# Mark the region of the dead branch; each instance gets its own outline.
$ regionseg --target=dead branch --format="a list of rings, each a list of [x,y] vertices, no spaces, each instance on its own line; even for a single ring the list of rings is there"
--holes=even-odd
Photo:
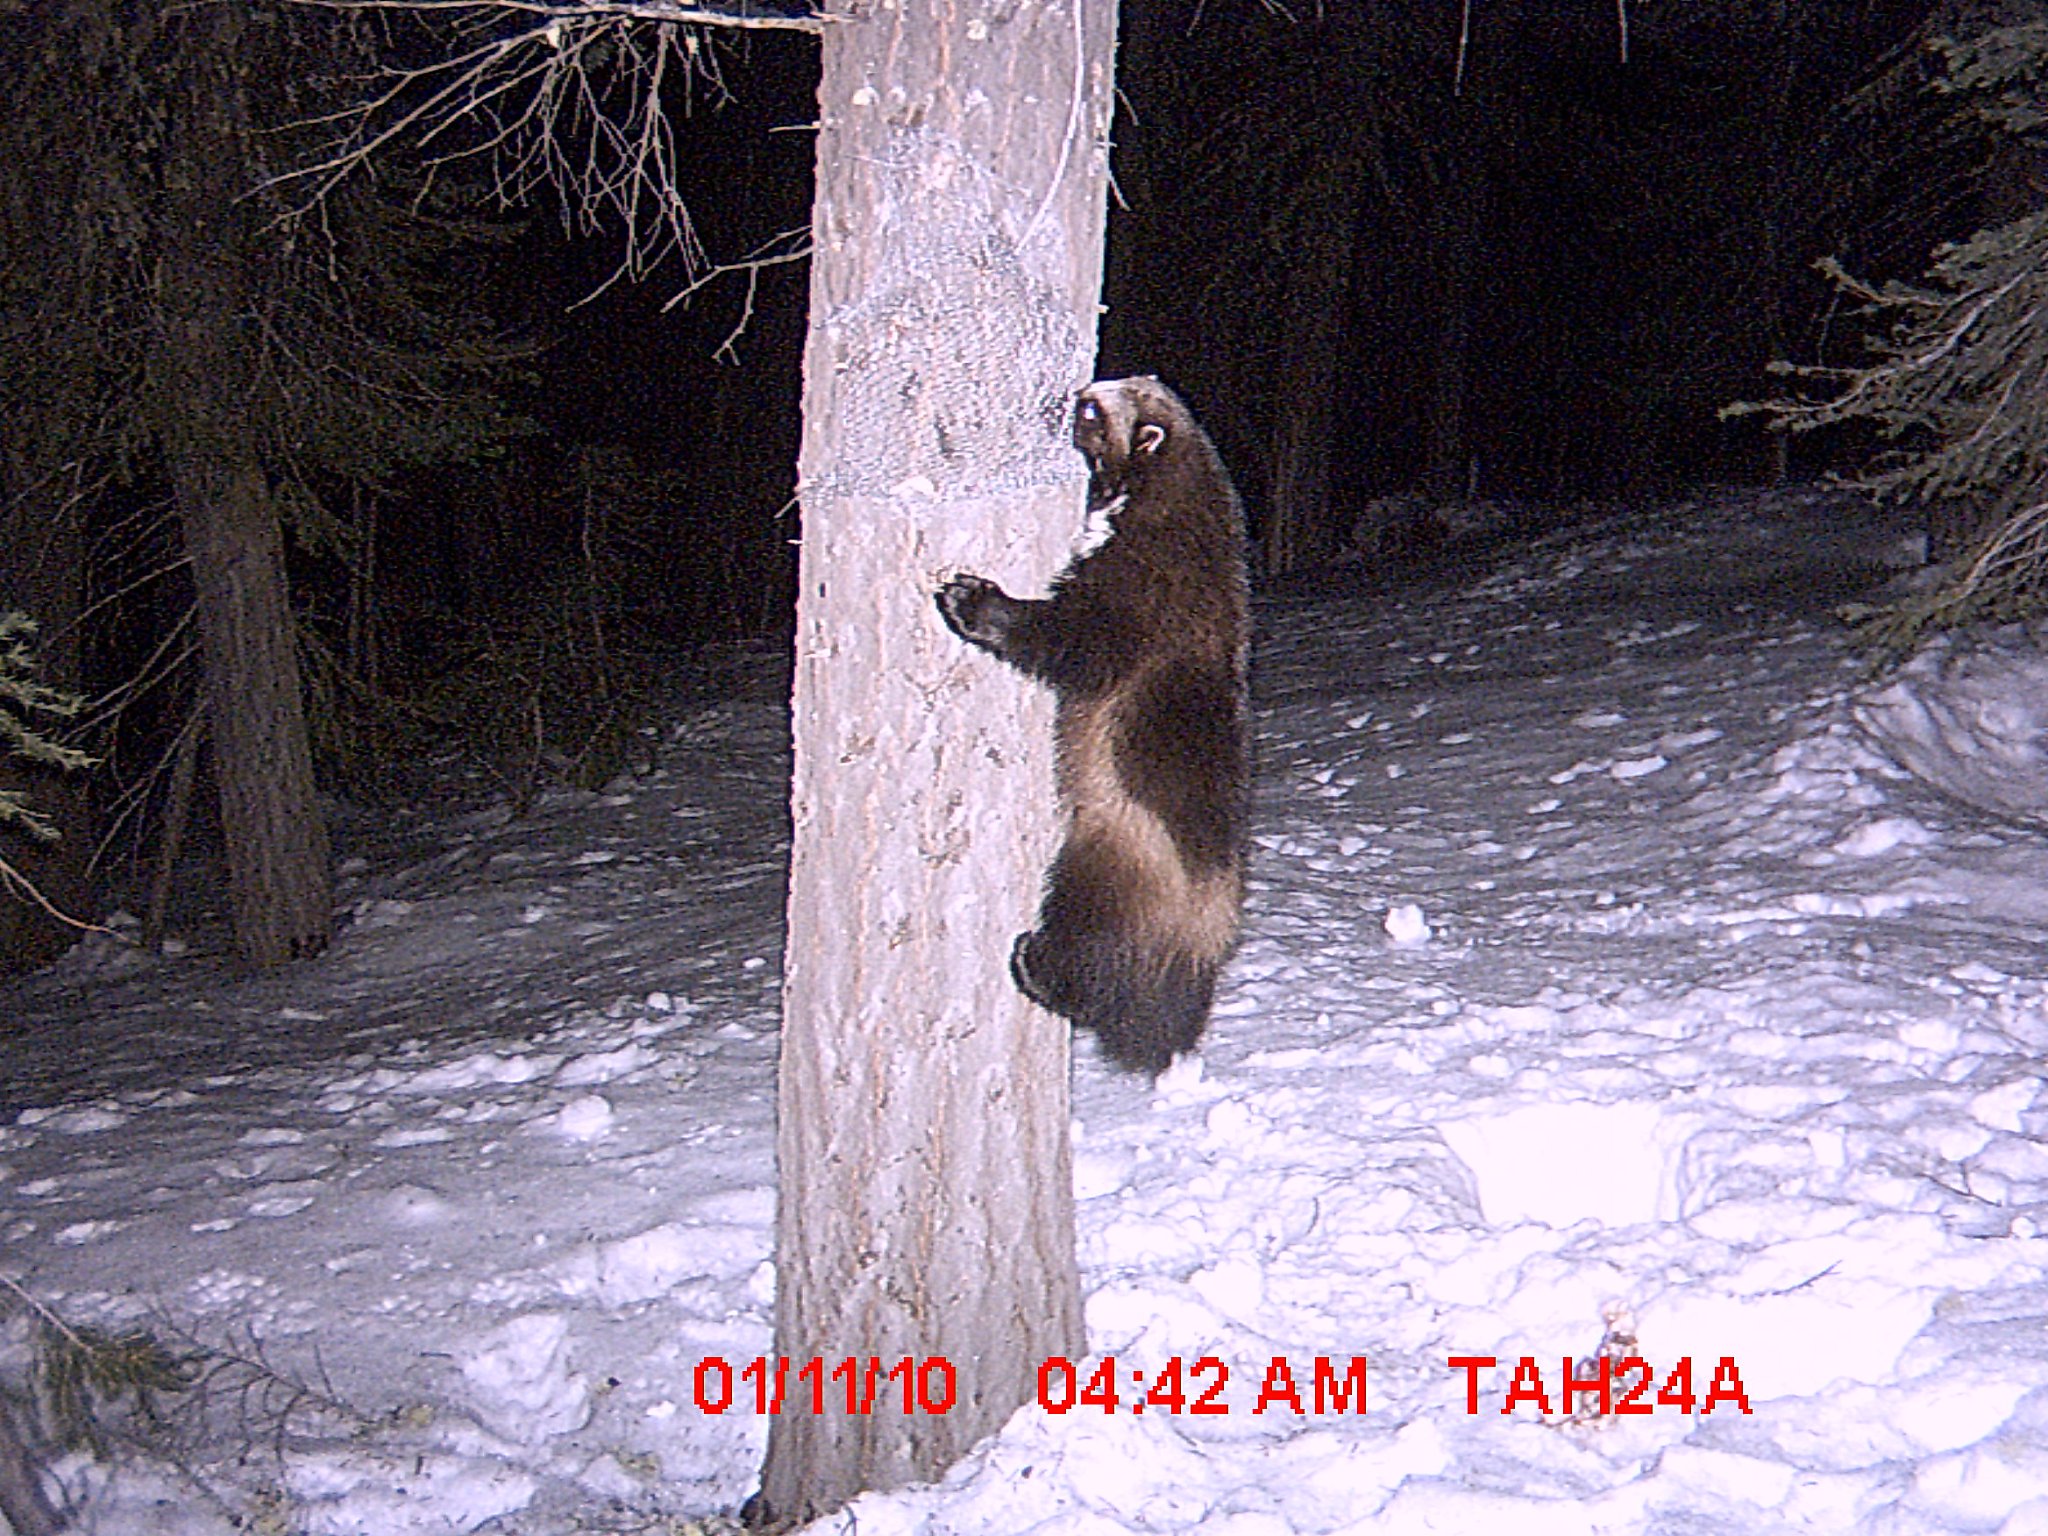
[[[744,30],[787,30],[819,34],[833,18],[819,13],[792,15],[731,13],[714,8],[653,0],[592,0],[579,4],[559,4],[546,0],[297,0],[298,3],[345,11],[389,10],[419,12],[492,10],[529,12],[555,18],[614,17],[631,20]]]
[[[486,165],[491,196],[502,206],[522,205],[544,190],[559,197],[565,223],[588,232],[617,223],[625,235],[620,263],[598,292],[625,276],[638,279],[671,256],[681,259],[686,286],[723,271],[706,256],[680,190],[682,173],[671,113],[679,96],[685,113],[696,90],[728,97],[713,33],[721,28],[821,32],[821,17],[740,15],[670,0],[590,0],[558,6],[539,0],[297,0],[340,12],[399,12],[425,17],[461,45],[447,56],[425,64],[388,67],[364,79],[365,97],[355,106],[294,125],[326,136],[304,162],[270,177],[259,190],[284,196],[282,223],[309,218],[335,189],[402,143],[424,153],[429,174],[461,164]]]
[[[103,934],[112,931],[105,926],[71,916],[54,905],[37,885],[4,857],[0,857],[0,894],[12,899],[27,900],[38,907],[53,920],[82,932]]]
[[[705,271],[688,283],[663,305],[664,311],[685,303],[697,292],[714,282],[732,275],[745,274],[746,286],[740,313],[732,328],[712,355],[737,362],[736,343],[751,322],[761,273],[774,267],[807,260],[812,252],[808,228],[783,231],[739,261],[719,264]]]

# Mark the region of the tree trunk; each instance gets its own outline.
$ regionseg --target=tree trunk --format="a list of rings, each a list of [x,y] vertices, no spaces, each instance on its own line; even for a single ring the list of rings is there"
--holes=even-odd
[[[1795,185],[1794,142],[1800,86],[1800,37],[1798,19],[1791,11],[1791,0],[1771,0],[1770,35],[1775,53],[1773,63],[1774,83],[1763,146],[1766,157],[1760,258],[1767,305],[1765,325],[1766,365],[1793,356],[1789,319],[1793,284],[1808,278],[1806,254],[1789,257],[1798,226],[1795,193],[1804,189]],[[1792,434],[1785,429],[1768,433],[1769,483],[1782,487],[1790,478]]]
[[[258,397],[259,295],[251,291],[249,214],[238,200],[249,165],[235,47],[244,18],[234,6],[187,11],[182,25],[207,31],[183,49],[183,77],[172,97],[171,154],[182,173],[172,180],[164,216],[158,342],[153,367],[160,380],[161,433],[197,597],[201,659],[237,946],[245,960],[263,967],[316,953],[329,941],[332,920],[327,840],[317,807],[284,563],[283,533],[262,462],[252,408]]]
[[[328,943],[332,919],[327,839],[317,806],[283,563],[283,538],[261,469],[250,462],[226,468],[184,460],[175,467],[173,479],[198,601],[202,665],[237,947],[246,961],[264,967],[316,954]]]
[[[1280,333],[1290,339],[1290,365],[1278,372],[1272,429],[1272,478],[1262,552],[1264,570],[1276,576],[1316,561],[1337,546],[1331,504],[1333,446],[1337,423],[1339,364],[1346,337],[1357,245],[1362,236],[1357,217],[1363,182],[1362,150],[1332,160],[1313,218],[1299,227],[1286,292],[1286,309]]]
[[[750,1519],[778,1527],[833,1510],[862,1491],[934,1478],[1032,1396],[1043,1359],[1083,1353],[1070,1171],[1067,1026],[1019,997],[1006,972],[1012,936],[1031,925],[1038,879],[1055,841],[1048,695],[946,632],[931,596],[944,576],[971,568],[1025,592],[1043,587],[1081,527],[1086,472],[1068,437],[1072,390],[1088,377],[1100,283],[1114,26],[1113,0],[1017,7],[1000,0],[909,0],[888,10],[846,3],[826,27],[800,478],[803,514],[794,701],[793,837],[779,1093],[776,1348],[789,1382]],[[861,1387],[880,1377],[872,1411],[848,1412],[843,1378],[825,1377],[816,1401],[798,1371],[814,1359],[828,1372],[853,1358]],[[924,1396],[903,1411],[904,1361]]]
[[[1462,494],[1469,480],[1471,447],[1468,411],[1471,378],[1470,365],[1476,284],[1480,268],[1480,250],[1490,216],[1490,192],[1484,155],[1462,141],[1445,156],[1445,167],[1438,178],[1431,232],[1435,286],[1425,486],[1434,495],[1453,500]]]

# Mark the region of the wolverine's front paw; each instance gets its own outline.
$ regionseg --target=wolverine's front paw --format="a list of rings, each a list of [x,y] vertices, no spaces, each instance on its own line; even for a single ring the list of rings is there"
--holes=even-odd
[[[961,574],[953,578],[935,592],[935,601],[948,626],[963,639],[992,650],[999,650],[1007,629],[1008,599],[999,586],[977,575]]]

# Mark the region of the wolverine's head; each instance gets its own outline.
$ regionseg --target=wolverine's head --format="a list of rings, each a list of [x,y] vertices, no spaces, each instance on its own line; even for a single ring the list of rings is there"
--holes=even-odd
[[[1121,479],[1135,461],[1153,457],[1192,422],[1180,399],[1154,376],[1147,375],[1092,383],[1079,393],[1074,414],[1073,440],[1096,474]]]

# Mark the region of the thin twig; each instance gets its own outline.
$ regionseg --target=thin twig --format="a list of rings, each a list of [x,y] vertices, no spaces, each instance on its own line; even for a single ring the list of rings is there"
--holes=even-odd
[[[579,5],[558,9],[521,0],[298,0],[338,8],[451,13],[457,34],[475,37],[505,13],[538,18],[427,64],[386,70],[362,103],[297,125],[331,133],[324,150],[265,181],[262,189],[289,191],[281,222],[311,217],[333,191],[404,139],[427,151],[428,176],[455,162],[482,160],[490,165],[494,196],[505,206],[519,205],[546,187],[559,194],[564,218],[590,230],[616,219],[625,229],[621,261],[599,292],[624,277],[640,277],[671,255],[680,255],[689,279],[710,267],[680,192],[680,157],[670,116],[679,99],[670,77],[681,76],[681,111],[693,81],[725,98],[718,57],[684,7]]]
[[[1464,0],[1461,9],[1460,29],[1454,70],[1453,93],[1454,98],[1461,96],[1466,69],[1467,54],[1470,36],[1472,0]]]
[[[97,933],[111,933],[110,928],[68,915],[53,904],[30,878],[24,874],[4,857],[0,857],[0,892],[17,895],[24,895],[53,919],[82,932]]]
[[[58,1315],[17,1281],[4,1273],[0,1273],[0,1285],[13,1292],[43,1323],[63,1336],[67,1342],[82,1351],[90,1350],[88,1343]]]

